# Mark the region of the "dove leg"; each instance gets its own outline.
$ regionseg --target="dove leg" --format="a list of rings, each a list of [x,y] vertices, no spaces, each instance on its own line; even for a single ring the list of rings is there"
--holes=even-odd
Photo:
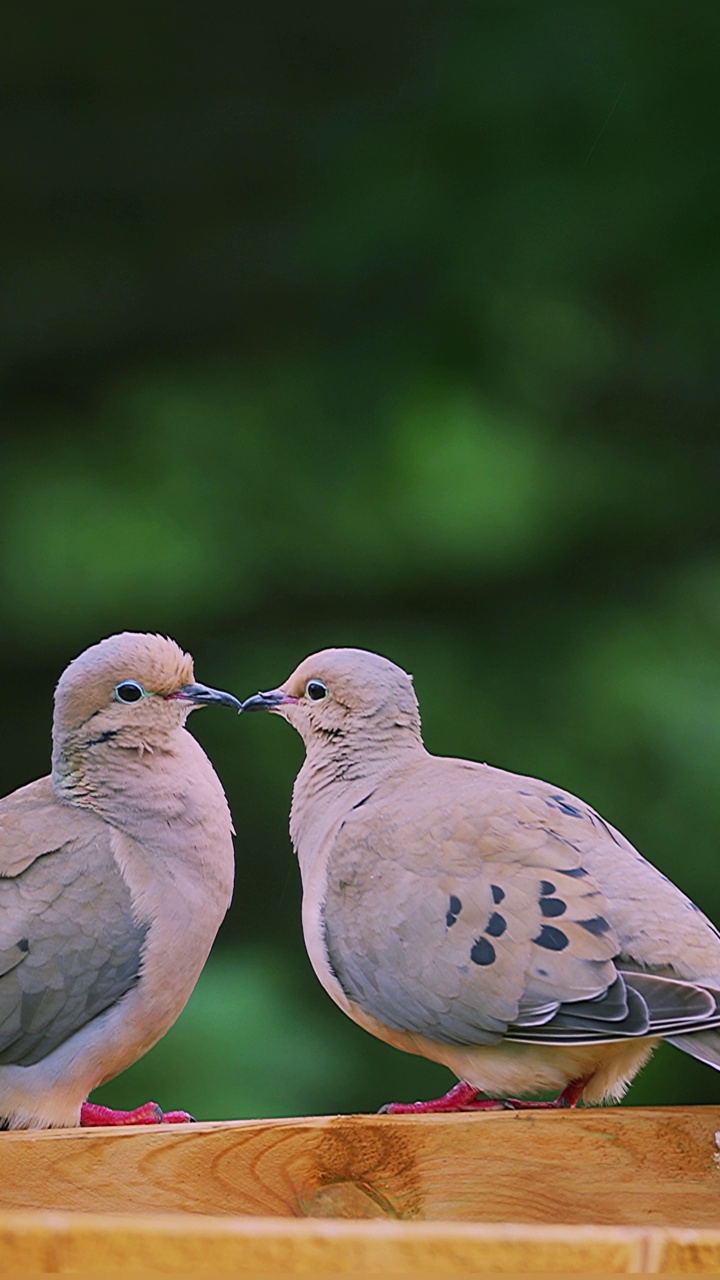
[[[128,1126],[166,1124],[190,1122],[194,1118],[182,1111],[172,1111],[163,1113],[157,1103],[149,1102],[131,1111],[116,1110],[97,1104],[86,1102],[81,1105],[80,1123],[81,1127],[94,1126]]]
[[[494,1099],[482,1099],[478,1097],[480,1091],[465,1081],[460,1081],[440,1098],[408,1104],[396,1103],[385,1104],[379,1111],[384,1114],[417,1114],[451,1112],[470,1110],[506,1110],[505,1102]]]
[[[510,1109],[517,1110],[552,1109],[562,1109],[575,1107],[591,1077],[586,1077],[578,1080],[571,1081],[559,1095],[556,1099],[548,1101],[537,1101],[517,1099],[505,1099],[505,1106]]]
[[[426,1101],[419,1101],[411,1104],[391,1103],[385,1105],[379,1110],[383,1114],[415,1114],[470,1111],[559,1109],[575,1107],[588,1081],[589,1077],[570,1082],[555,1100],[547,1101],[538,1101],[515,1099],[495,1099],[478,1097],[481,1092],[465,1081],[460,1081],[442,1097]]]

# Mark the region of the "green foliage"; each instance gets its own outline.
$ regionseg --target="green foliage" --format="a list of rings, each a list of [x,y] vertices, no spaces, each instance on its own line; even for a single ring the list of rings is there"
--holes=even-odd
[[[47,771],[52,684],[68,659],[102,635],[124,627],[169,632],[196,655],[198,678],[245,695],[281,681],[305,653],[330,644],[367,645],[414,671],[429,748],[547,777],[589,799],[720,922],[716,852],[720,827],[720,566],[717,421],[718,171],[715,102],[720,11],[713,6],[467,7],[392,5],[380,23],[335,9],[238,12],[213,22],[130,4],[73,15],[48,3],[27,31],[7,20],[0,56],[7,125],[0,343],[4,364],[0,585],[6,733],[0,747],[4,791]],[[108,1102],[135,1104],[150,1095],[203,1117],[360,1109],[445,1088],[448,1074],[375,1043],[336,1012],[308,970],[299,925],[299,887],[285,822],[301,744],[278,722],[203,715],[192,722],[225,782],[238,830],[238,894],[212,960],[186,1012],[161,1046],[103,1093]],[[665,1049],[630,1094],[634,1101],[717,1101],[719,1076]]]

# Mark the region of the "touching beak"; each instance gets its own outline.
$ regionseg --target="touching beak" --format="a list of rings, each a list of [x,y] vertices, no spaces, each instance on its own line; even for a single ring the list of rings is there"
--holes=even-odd
[[[248,711],[273,710],[283,705],[295,703],[299,700],[279,690],[261,692],[245,700],[242,704],[241,710]]]
[[[187,701],[199,706],[219,704],[231,707],[239,713],[244,709],[242,703],[230,693],[214,689],[198,683],[187,685],[168,695],[168,700],[178,700]]]

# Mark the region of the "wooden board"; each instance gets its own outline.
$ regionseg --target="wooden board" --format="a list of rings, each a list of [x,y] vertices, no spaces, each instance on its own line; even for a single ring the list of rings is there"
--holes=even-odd
[[[74,1130],[0,1134],[0,1209],[41,1209],[402,1220],[720,1227],[720,1169],[717,1162],[720,1107],[639,1109],[590,1109],[574,1112],[504,1112],[473,1115],[405,1117],[365,1116],[219,1123],[118,1130]]]
[[[302,1272],[314,1275],[383,1273],[432,1275],[499,1271],[581,1272],[589,1270],[617,1273],[645,1270],[650,1248],[643,1232],[631,1229],[544,1228],[388,1223],[312,1222],[194,1218],[131,1218],[73,1214],[12,1215],[0,1222],[0,1273],[145,1270],[290,1274]]]
[[[203,1124],[162,1128],[0,1133],[0,1274],[144,1271],[367,1276],[382,1271],[400,1275],[562,1272],[720,1272],[720,1169],[717,1162],[720,1107],[409,1117],[364,1116]]]
[[[79,1273],[105,1274],[151,1272],[263,1275],[311,1274],[315,1276],[419,1275],[461,1275],[509,1273],[717,1273],[720,1269],[720,1232],[656,1228],[562,1227],[452,1223],[343,1222],[214,1217],[191,1215],[104,1215],[46,1212],[0,1214],[0,1275]]]

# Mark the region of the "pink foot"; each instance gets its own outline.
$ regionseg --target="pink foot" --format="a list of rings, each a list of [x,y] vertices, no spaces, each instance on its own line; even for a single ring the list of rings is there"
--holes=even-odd
[[[460,1081],[440,1098],[408,1104],[396,1103],[385,1104],[379,1111],[383,1114],[417,1114],[458,1112],[468,1110],[505,1110],[505,1103],[499,1100],[478,1098],[479,1091],[466,1082]]]
[[[556,1099],[548,1101],[531,1101],[515,1099],[506,1099],[506,1106],[514,1110],[557,1109],[568,1109],[576,1106],[590,1077],[585,1077],[570,1082]]]
[[[117,1110],[85,1101],[81,1106],[80,1123],[81,1127],[98,1126],[136,1126],[191,1122],[193,1117],[182,1111],[174,1111],[163,1113],[157,1103],[149,1102],[131,1111]]]
[[[380,1112],[384,1114],[410,1114],[443,1113],[475,1111],[564,1109],[575,1107],[588,1081],[585,1077],[579,1080],[571,1081],[556,1099],[549,1101],[538,1101],[514,1099],[499,1099],[479,1098],[479,1091],[466,1082],[461,1081],[440,1098],[411,1104],[391,1103],[381,1107]]]

